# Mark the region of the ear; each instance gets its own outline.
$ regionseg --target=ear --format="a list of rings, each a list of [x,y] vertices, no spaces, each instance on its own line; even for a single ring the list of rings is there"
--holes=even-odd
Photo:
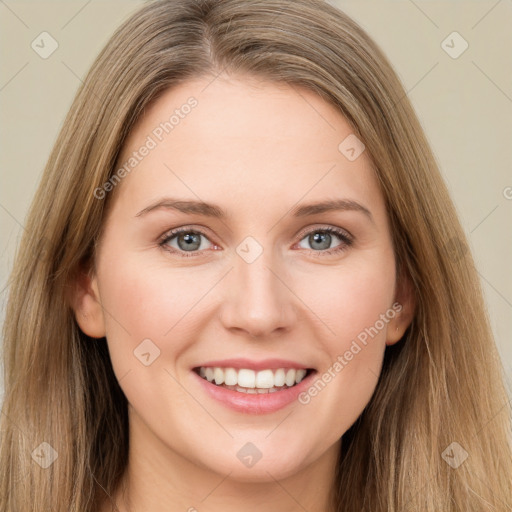
[[[98,286],[97,276],[81,268],[73,284],[71,302],[77,322],[81,330],[87,335],[94,338],[101,338],[106,335],[104,318]]]
[[[391,308],[395,312],[395,316],[388,322],[386,341],[386,345],[392,345],[398,342],[403,336],[406,330],[413,320],[416,304],[415,296],[413,286],[409,277],[403,272],[397,283],[395,294],[395,299]]]

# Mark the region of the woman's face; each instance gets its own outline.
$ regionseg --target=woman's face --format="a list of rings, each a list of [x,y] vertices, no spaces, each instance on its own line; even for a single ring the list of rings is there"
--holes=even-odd
[[[244,481],[280,479],[326,457],[333,461],[342,435],[360,415],[375,390],[386,345],[398,341],[408,324],[407,305],[395,287],[395,261],[384,201],[363,145],[356,139],[349,124],[335,108],[310,91],[288,85],[223,77],[192,80],[166,92],[147,110],[130,135],[118,163],[120,181],[101,189],[115,194],[98,249],[95,274],[77,306],[77,320],[84,331],[94,337],[106,336],[114,370],[129,403],[131,446],[162,460],[175,460]],[[106,192],[96,191],[100,201]]]

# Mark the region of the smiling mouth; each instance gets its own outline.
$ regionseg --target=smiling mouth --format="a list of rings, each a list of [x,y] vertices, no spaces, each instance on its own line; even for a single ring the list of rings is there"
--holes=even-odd
[[[257,371],[251,369],[241,368],[206,367],[202,366],[193,369],[200,377],[217,386],[247,394],[263,394],[274,393],[294,387],[316,370],[300,368],[296,369],[290,368],[268,369]]]

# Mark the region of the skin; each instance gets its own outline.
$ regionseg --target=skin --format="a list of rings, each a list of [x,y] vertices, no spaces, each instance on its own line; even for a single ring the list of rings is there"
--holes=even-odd
[[[375,390],[386,346],[398,342],[412,319],[413,307],[409,283],[396,280],[395,261],[385,204],[366,152],[351,162],[337,148],[353,130],[338,110],[309,90],[242,77],[218,76],[188,81],[162,95],[133,129],[118,162],[124,162],[142,145],[155,128],[193,95],[199,103],[117,186],[97,254],[95,274],[81,277],[73,303],[80,328],[92,337],[106,336],[115,373],[129,402],[130,460],[122,485],[113,497],[120,511],[261,511],[331,510],[328,502],[342,436],[360,415]],[[243,357],[256,360],[277,357],[303,362],[323,374],[349,349],[352,341],[398,301],[403,309],[306,405],[295,402],[276,412],[258,415],[235,412],[206,395],[191,368],[208,360]],[[216,203],[228,213],[224,220],[162,208],[141,216],[137,213],[165,196]],[[360,211],[332,211],[298,219],[287,213],[296,205],[338,198],[351,199],[370,209],[373,221]],[[195,256],[185,258],[177,237],[168,242],[174,254],[158,244],[168,230],[183,226],[205,232]],[[322,246],[307,237],[328,226],[342,228],[353,237],[349,247],[335,234]],[[161,353],[148,367],[134,357],[134,349],[148,337]],[[263,253],[250,264],[235,251],[248,235],[261,245]],[[249,441],[261,451],[263,457],[249,469],[235,455]],[[326,254],[339,245],[346,245],[342,252]],[[110,501],[101,510],[112,510]]]

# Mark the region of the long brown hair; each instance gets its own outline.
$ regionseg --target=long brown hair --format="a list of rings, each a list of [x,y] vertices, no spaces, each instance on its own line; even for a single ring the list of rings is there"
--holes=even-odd
[[[68,297],[81,268],[94,268],[95,249],[112,193],[99,200],[94,192],[114,175],[121,147],[142,112],[165,90],[192,77],[214,76],[223,71],[309,88],[337,107],[364,143],[387,204],[400,279],[409,279],[413,286],[417,312],[401,343],[386,349],[382,373],[372,399],[354,425],[344,434],[337,473],[336,510],[348,512],[447,511],[511,510],[512,504],[512,461],[510,413],[503,372],[487,318],[477,272],[457,215],[423,132],[400,81],[380,49],[353,20],[328,3],[318,0],[162,0],[146,4],[116,31],[91,68],[70,109],[47,164],[31,208],[12,272],[4,332],[5,396],[1,421],[0,474],[0,511],[94,512],[105,493],[112,495],[127,464],[128,444],[127,402],[114,375],[104,339],[89,339],[78,327]]]

